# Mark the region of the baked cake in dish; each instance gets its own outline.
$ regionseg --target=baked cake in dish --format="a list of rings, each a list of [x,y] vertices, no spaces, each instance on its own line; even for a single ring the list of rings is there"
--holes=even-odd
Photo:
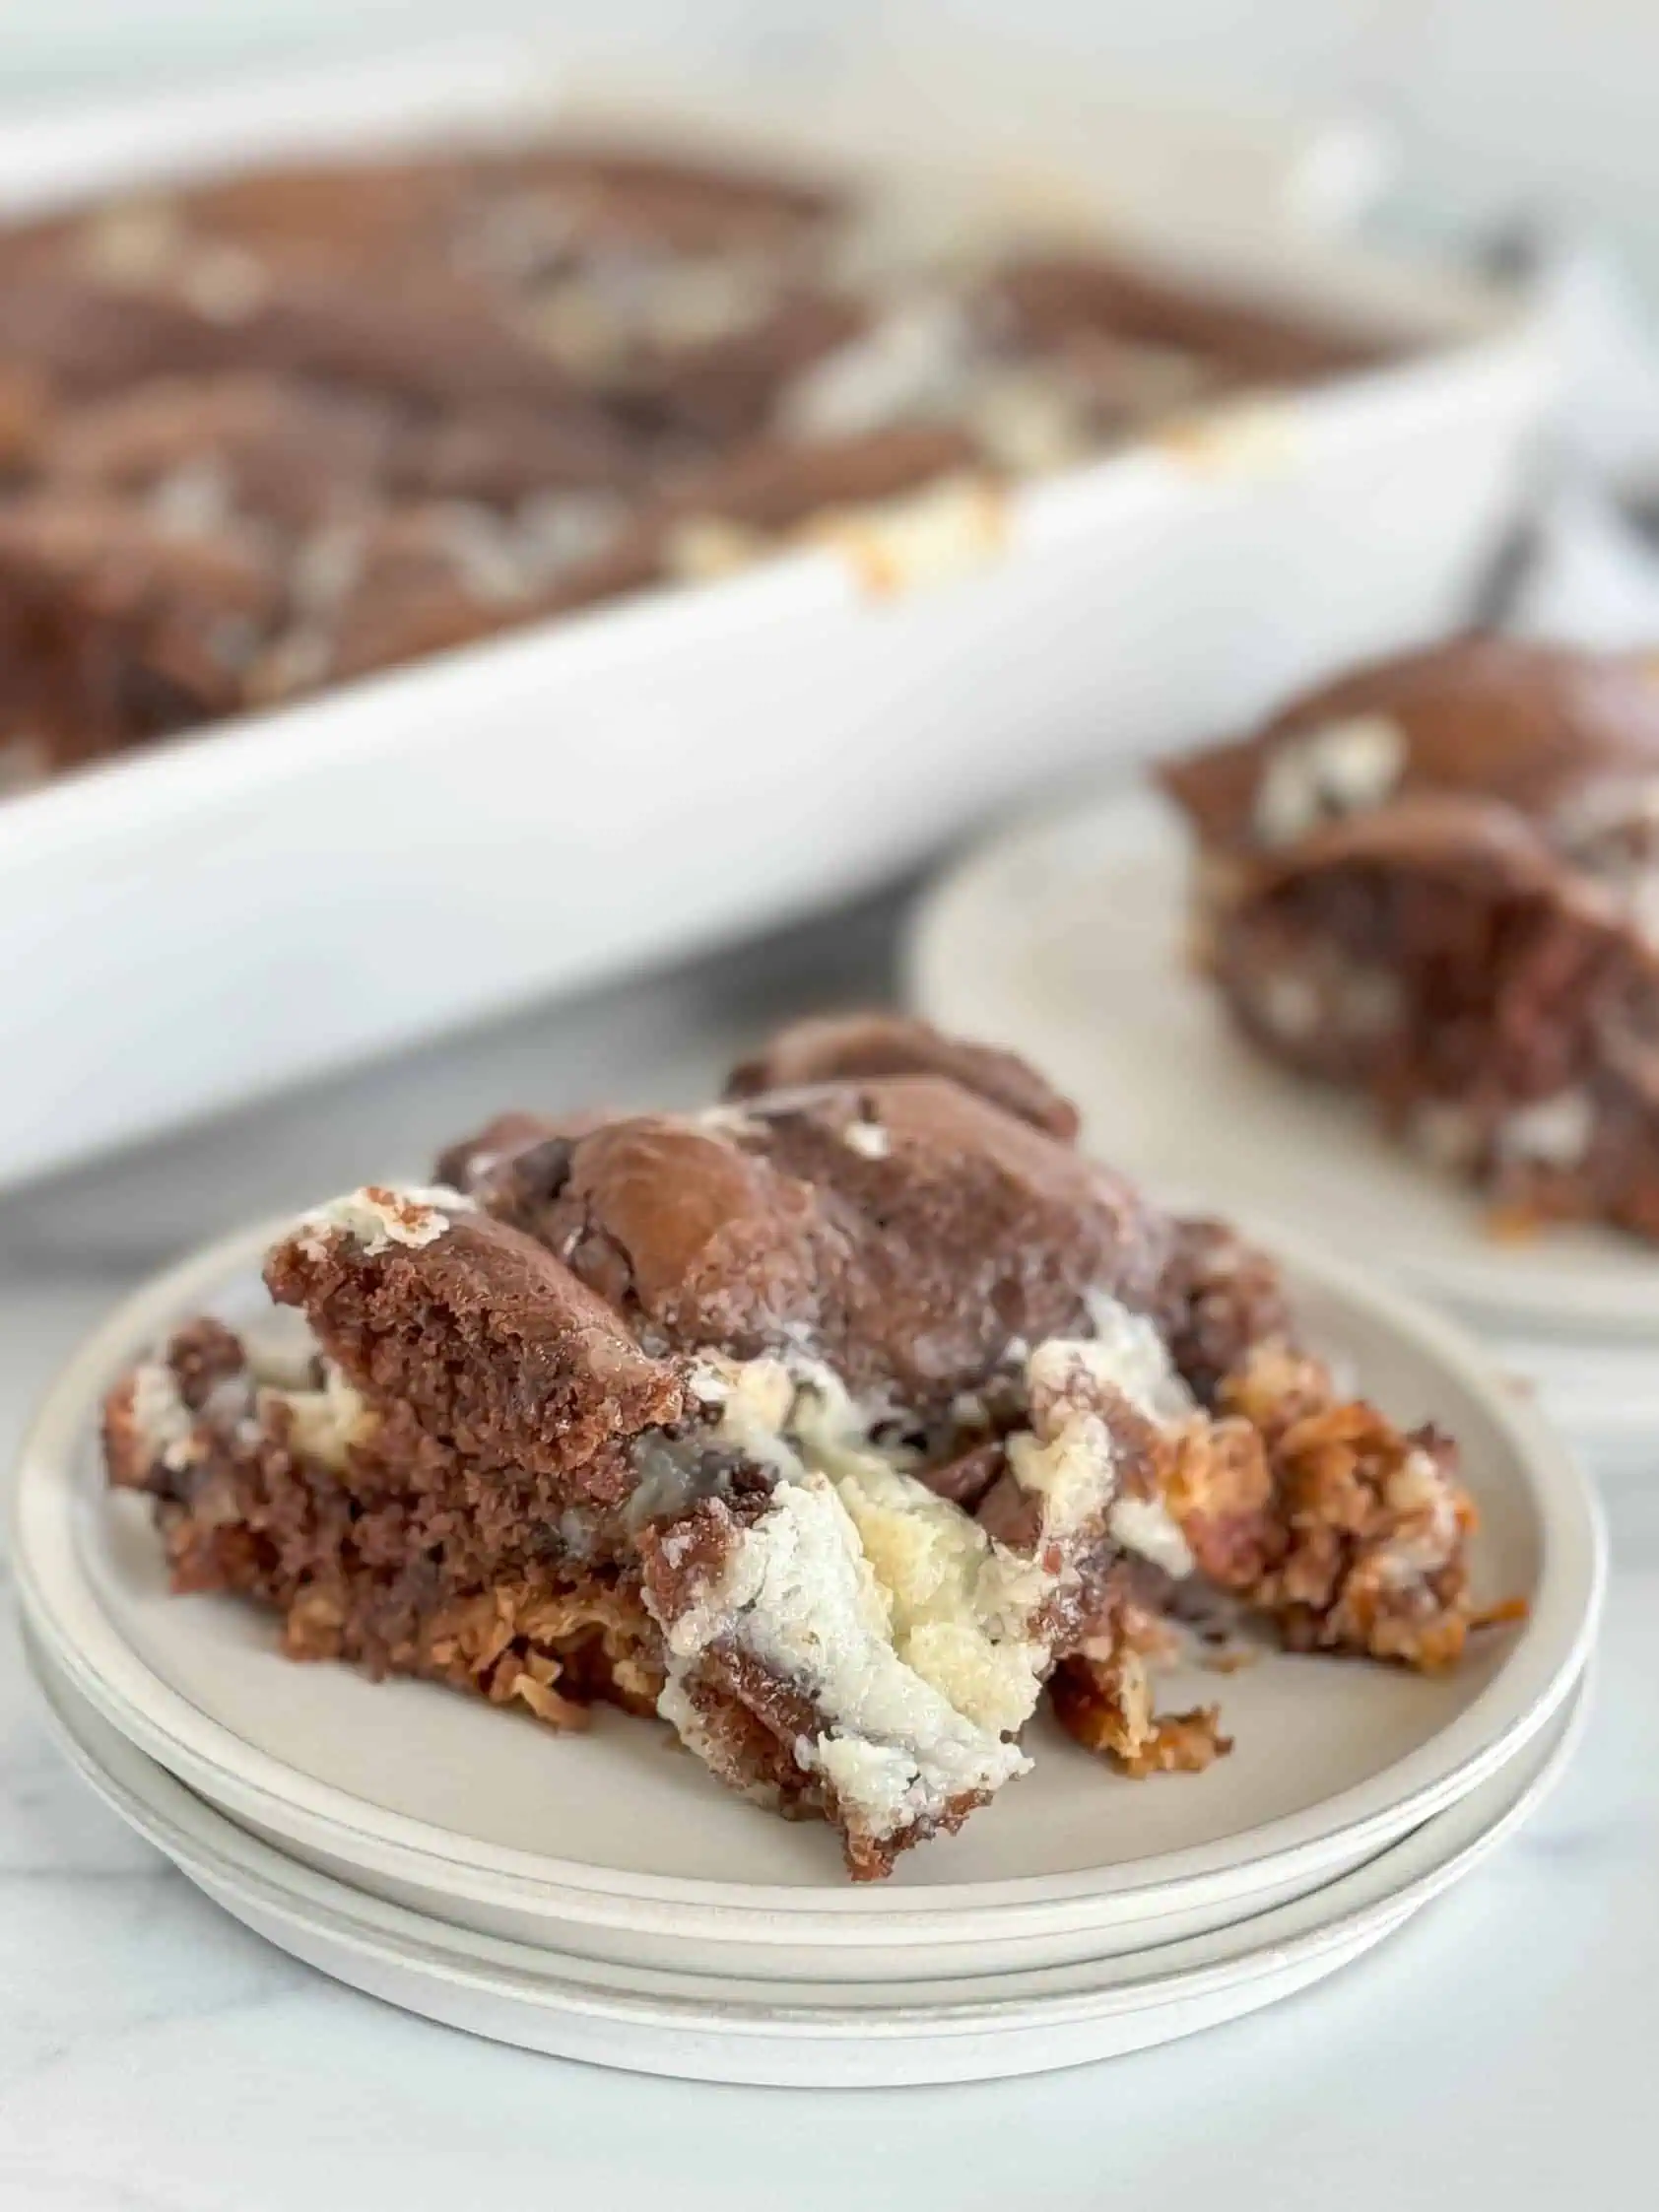
[[[1391,1130],[1493,1194],[1497,1226],[1518,1229],[1551,1217],[1598,1220],[1659,1238],[1659,668],[1634,657],[1602,657],[1480,636],[1356,671],[1297,700],[1257,735],[1174,762],[1162,776],[1195,834],[1194,908],[1199,955],[1246,1038],[1293,1070],[1368,1095]]]
[[[1024,1730],[1045,1695],[1066,1730],[1130,1776],[1202,1768],[1228,1748],[1216,1709],[1160,1713],[1156,1675],[1198,1610],[1245,1609],[1292,1648],[1442,1668],[1479,1624],[1466,1556],[1474,1517],[1448,1438],[1401,1430],[1341,1390],[1299,1339],[1272,1261],[1217,1223],[1173,1218],[1076,1149],[1073,1110],[1014,1057],[876,1015],[801,1024],[734,1074],[727,1100],[697,1114],[505,1116],[445,1154],[431,1188],[364,1188],[300,1219],[269,1253],[264,1276],[286,1331],[194,1319],[112,1390],[104,1430],[110,1481],[151,1494],[176,1589],[239,1591],[277,1610],[287,1653],[450,1682],[569,1728],[599,1700],[665,1721],[714,1776],[769,1808],[833,1824],[854,1878],[885,1875],[904,1848],[958,1825],[1029,1765]]]
[[[806,536],[840,538],[872,585],[997,537],[999,486],[1072,465],[1219,395],[1304,382],[1365,366],[1386,351],[1364,335],[1177,285],[1072,242],[962,238],[963,223],[918,227],[880,189],[638,147],[569,143],[255,172],[114,200],[0,233],[0,787],[648,586],[724,574]]]

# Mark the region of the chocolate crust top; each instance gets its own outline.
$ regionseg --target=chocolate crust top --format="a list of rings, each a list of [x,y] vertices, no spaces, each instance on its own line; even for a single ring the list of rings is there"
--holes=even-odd
[[[804,1019],[781,1032],[757,1056],[739,1063],[727,1078],[726,1097],[745,1100],[762,1093],[832,1082],[917,1074],[944,1076],[1061,1142],[1075,1142],[1081,1124],[1077,1108],[1025,1060],[1012,1052],[946,1035],[924,1022],[877,1010]]]
[[[1162,768],[1160,778],[1210,851],[1242,856],[1276,841],[1270,781],[1276,762],[1318,733],[1368,728],[1375,738],[1376,785],[1365,804],[1434,795],[1488,799],[1542,823],[1574,792],[1597,779],[1659,776],[1659,673],[1635,655],[1602,655],[1489,636],[1472,636],[1403,656],[1377,661],[1300,695],[1252,737],[1179,757]]]
[[[1093,337],[1163,349],[1189,350],[1225,369],[1237,383],[1301,381],[1375,366],[1395,349],[1371,336],[1326,323],[1278,303],[1270,305],[1216,290],[1177,284],[1149,266],[1093,252],[1087,255],[1030,254],[1001,270],[992,287],[991,311],[1029,341],[1051,347],[1085,344]]]
[[[903,1074],[751,1091],[762,1070],[834,1060],[842,1044],[790,1034],[781,1048],[737,1072],[745,1097],[697,1117],[640,1115],[580,1129],[514,1116],[443,1156],[479,1206],[548,1248],[654,1353],[719,1351],[741,1360],[783,1349],[826,1360],[851,1388],[932,1421],[1009,1363],[1015,1346],[1091,1330],[1090,1299],[1106,1295],[1142,1312],[1158,1308],[1174,1244],[1174,1224],[1121,1181],[1046,1131],[944,1074]],[[892,1022],[881,1041],[883,1056],[925,1061],[963,1055],[976,1074],[975,1049]],[[1009,1088],[1021,1064],[984,1053],[991,1079]],[[1031,1108],[1059,1120],[1062,1103],[1038,1094]]]

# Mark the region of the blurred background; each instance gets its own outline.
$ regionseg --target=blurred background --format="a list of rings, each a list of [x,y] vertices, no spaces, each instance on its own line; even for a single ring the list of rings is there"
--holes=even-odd
[[[12,1080],[0,1105],[0,1189],[154,1136],[194,1180],[208,1145],[223,1144],[227,1220],[376,1158],[418,1159],[454,1124],[512,1096],[564,1103],[594,1087],[683,1095],[776,1007],[897,992],[900,895],[955,845],[1064,783],[1121,773],[1149,753],[1241,725],[1316,674],[1475,620],[1593,644],[1645,645],[1659,633],[1659,355],[1649,344],[1659,281],[1659,149],[1652,132],[1659,0],[58,0],[46,9],[0,4],[0,198],[50,200],[54,177],[125,176],[135,118],[180,128],[146,97],[276,78],[325,68],[283,112],[319,137],[400,104],[393,61],[447,101],[464,70],[421,63],[436,47],[507,53],[506,90],[540,99],[543,60],[662,91],[737,90],[744,114],[835,130],[835,94],[881,78],[899,88],[904,163],[970,139],[976,185],[992,168],[977,130],[1099,171],[1108,231],[1147,223],[1295,275],[1303,301],[1334,304],[1360,277],[1398,304],[1423,280],[1421,331],[1498,333],[1407,372],[1326,441],[1166,453],[1155,512],[1130,489],[1095,530],[1064,519],[1020,541],[1029,557],[870,615],[824,585],[753,598],[754,622],[652,633],[650,646],[490,692],[490,727],[441,670],[325,707],[294,775],[315,770],[328,803],[304,795],[273,750],[177,752],[129,781],[64,778],[0,817],[0,941],[25,947],[0,997]],[[336,1093],[272,1107],[250,1182],[246,1128],[165,1135],[318,1076],[364,1085],[347,1117]],[[700,957],[707,990],[558,1013],[561,995]],[[728,949],[818,913],[823,927],[740,979]],[[211,98],[191,120],[233,165],[252,149],[241,110]],[[398,762],[400,810],[365,856],[358,830],[385,789],[380,748]],[[402,1046],[423,1046],[432,1088],[400,1071],[344,1072]],[[965,53],[979,123],[964,119],[945,66]],[[495,1041],[428,1042],[492,1018]],[[332,860],[353,891],[314,899]],[[1473,322],[1426,303],[1469,293]],[[351,123],[329,122],[336,63]],[[172,1194],[146,1209],[173,1241]]]
[[[746,73],[824,72],[859,46],[950,32],[955,25],[1019,39],[1028,56],[1081,61],[1158,94],[1281,111],[1360,113],[1386,131],[1398,159],[1391,222],[1425,232],[1480,232],[1542,216],[1569,225],[1592,224],[1626,254],[1650,294],[1659,292],[1659,163],[1653,130],[1652,88],[1659,76],[1659,9],[1649,0],[472,0],[464,12],[434,0],[70,0],[37,7],[0,6],[0,100],[30,109],[104,88],[259,68],[313,53],[375,53],[398,41],[527,29],[596,56]]]

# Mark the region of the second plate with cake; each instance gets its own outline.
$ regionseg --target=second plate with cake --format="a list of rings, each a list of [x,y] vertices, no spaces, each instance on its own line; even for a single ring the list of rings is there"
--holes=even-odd
[[[1546,1337],[1576,1333],[1649,1345],[1659,1337],[1659,1250],[1616,1230],[1562,1223],[1516,1235],[1482,1196],[1387,1139],[1361,1100],[1312,1085],[1258,1055],[1239,1039],[1190,958],[1186,847],[1171,810],[1148,789],[1119,787],[1014,830],[966,857],[932,890],[913,924],[907,975],[914,1004],[933,1021],[971,1028],[1040,1061],[1083,1106],[1089,1142],[1158,1190],[1214,1203],[1314,1240],[1486,1322]]]

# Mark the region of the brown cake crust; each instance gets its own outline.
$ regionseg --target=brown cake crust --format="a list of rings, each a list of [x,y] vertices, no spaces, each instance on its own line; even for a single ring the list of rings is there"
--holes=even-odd
[[[774,1035],[762,1053],[735,1066],[728,1078],[725,1096],[738,1101],[763,1093],[891,1076],[935,1075],[944,1077],[1062,1142],[1074,1142],[1080,1127],[1079,1110],[1027,1062],[1011,1052],[950,1036],[915,1018],[874,1010],[807,1018]]]
[[[516,1156],[477,1139],[444,1157],[453,1169],[481,1151],[493,1165],[470,1188],[480,1203],[562,1254],[572,1272],[665,1351],[712,1346],[747,1359],[790,1341],[825,1358],[855,1393],[880,1393],[931,1420],[1005,1365],[1011,1343],[1088,1332],[1088,1297],[1105,1292],[1140,1311],[1156,1306],[1174,1233],[1126,1183],[947,1078],[918,1074],[831,1084],[746,1101],[700,1119],[640,1115],[572,1137],[533,1137]]]
[[[1599,654],[1477,634],[1366,665],[1302,694],[1247,738],[1186,755],[1162,766],[1161,778],[1208,851],[1237,856],[1258,847],[1257,814],[1264,778],[1287,742],[1360,719],[1381,718],[1399,732],[1402,744],[1398,772],[1383,795],[1390,800],[1433,796],[1493,802],[1531,820],[1547,821],[1572,791],[1604,777],[1659,774],[1659,684],[1650,661],[1640,656]]]

